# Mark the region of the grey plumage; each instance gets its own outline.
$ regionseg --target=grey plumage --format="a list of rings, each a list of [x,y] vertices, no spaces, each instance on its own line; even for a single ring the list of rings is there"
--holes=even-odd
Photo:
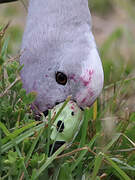
[[[68,95],[72,95],[72,99],[76,101],[79,106],[84,107],[89,106],[93,103],[96,98],[100,93],[103,85],[103,73],[102,66],[97,50],[95,42],[91,30],[91,17],[90,12],[88,8],[88,0],[30,0],[26,27],[23,38],[22,49],[22,55],[20,60],[21,64],[25,64],[21,74],[24,86],[28,92],[32,91],[36,91],[38,95],[35,103],[41,111],[45,111],[45,110],[54,106],[56,102],[61,102],[65,100]],[[58,71],[62,72],[68,76],[68,81],[65,86],[58,84],[55,79],[55,73]]]

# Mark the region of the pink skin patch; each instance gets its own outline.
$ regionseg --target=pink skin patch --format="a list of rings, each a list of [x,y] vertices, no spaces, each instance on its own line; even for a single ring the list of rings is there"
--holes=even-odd
[[[86,104],[89,98],[90,97],[94,96],[94,94],[89,86],[92,79],[93,73],[94,75],[94,70],[86,70],[86,74],[80,78],[81,81],[86,88],[87,86],[87,89],[85,93],[85,95],[84,97],[82,93],[80,93],[78,94],[77,99],[80,99],[80,103],[83,104],[85,103]]]
[[[94,93],[90,90],[92,89],[88,88],[88,93],[87,97],[84,97],[81,102],[81,103],[85,103],[87,101],[88,97],[90,97],[94,96]]]
[[[94,72],[94,70],[86,70],[86,74],[82,77],[80,79],[84,85],[84,86],[88,86],[92,78],[92,76]]]
[[[84,100],[81,101],[81,103],[85,103],[87,99],[86,97],[82,99]]]
[[[86,103],[87,99],[90,97],[94,96],[94,93],[90,90],[92,89],[88,88],[88,92],[87,97],[84,97],[81,101],[81,103],[84,103],[82,104]]]
[[[75,77],[75,74],[71,74],[68,79],[73,80],[74,82],[78,82],[77,81]]]

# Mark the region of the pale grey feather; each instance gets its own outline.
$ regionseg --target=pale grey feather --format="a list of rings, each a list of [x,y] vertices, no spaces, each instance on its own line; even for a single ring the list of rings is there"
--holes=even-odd
[[[21,64],[25,64],[21,74],[24,86],[28,92],[32,91],[36,91],[38,95],[35,103],[41,111],[43,111],[54,106],[56,102],[60,102],[65,100],[68,95],[72,95],[73,100],[77,101],[78,105],[82,107],[89,106],[92,104],[101,91],[103,84],[103,74],[102,65],[98,56],[97,55],[98,53],[96,47],[95,41],[91,32],[91,17],[90,12],[88,6],[88,0],[30,0],[27,22],[26,27],[23,38],[22,49],[23,53],[20,60]],[[57,83],[55,79],[55,73],[58,71],[64,72],[67,75],[68,79],[67,85],[63,86]],[[94,82],[89,77],[89,81],[88,86],[84,83],[85,79],[83,79],[83,73],[90,70],[94,71],[93,76]],[[86,69],[85,65],[86,63],[88,67]],[[93,93],[90,94],[90,88]],[[91,57],[94,59],[89,59]],[[88,98],[86,101],[86,97]]]

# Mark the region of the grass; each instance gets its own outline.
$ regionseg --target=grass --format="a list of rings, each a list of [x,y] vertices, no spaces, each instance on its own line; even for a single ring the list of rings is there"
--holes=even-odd
[[[113,4],[111,0],[101,0],[103,1],[99,0],[88,0],[90,8],[91,8],[91,10],[101,15],[104,15],[109,12],[113,10]]]
[[[71,146],[65,144],[58,149],[55,153],[49,156],[49,146],[54,142],[50,139],[51,127],[51,115],[50,113],[48,122],[44,120],[44,116],[42,115],[40,120],[36,121],[34,116],[31,110],[30,105],[36,97],[36,94],[32,92],[26,95],[26,91],[22,87],[22,83],[19,76],[19,73],[22,68],[19,64],[19,57],[13,58],[8,55],[12,52],[11,46],[20,40],[15,36],[15,42],[13,43],[13,39],[9,37],[9,33],[4,26],[0,28],[0,180],[20,180],[24,179],[35,180],[39,179],[58,180],[77,180],[81,179],[88,180],[133,180],[135,177],[135,138],[134,134],[135,130],[135,112],[129,107],[134,105],[132,103],[128,107],[127,102],[129,97],[134,98],[135,83],[134,68],[134,36],[128,31],[130,30],[119,27],[115,30],[111,34],[102,45],[100,49],[100,53],[103,63],[105,75],[105,85],[101,95],[91,108],[84,111],[84,121],[78,134]],[[125,39],[130,51],[128,58],[125,55],[121,50],[121,46]],[[55,120],[56,120],[64,107],[55,115]],[[11,30],[11,34],[16,35],[16,28]],[[103,1],[102,8],[105,8],[104,2],[107,6],[106,1]],[[20,36],[18,28],[17,30],[18,37]],[[64,105],[65,106],[68,100],[68,98]]]

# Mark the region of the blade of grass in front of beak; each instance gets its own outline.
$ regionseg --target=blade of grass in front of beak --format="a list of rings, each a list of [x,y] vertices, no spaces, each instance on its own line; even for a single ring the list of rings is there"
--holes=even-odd
[[[51,124],[52,126],[51,117],[51,111],[49,110],[48,118],[48,122],[47,135],[47,158],[49,154],[49,152],[50,141],[51,129]]]
[[[89,110],[87,107],[84,111],[84,121],[82,126],[82,130],[81,135],[82,133],[81,138],[79,148],[83,147],[85,144],[87,132],[89,117]]]
[[[57,113],[53,120],[54,123],[55,121],[61,113],[70,100],[72,98],[69,96],[64,103]]]

